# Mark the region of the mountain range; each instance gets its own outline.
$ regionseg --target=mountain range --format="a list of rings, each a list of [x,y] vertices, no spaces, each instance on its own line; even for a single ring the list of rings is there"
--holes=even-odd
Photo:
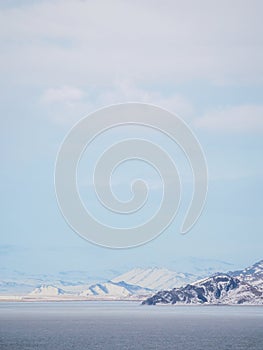
[[[193,257],[179,258],[171,262],[168,267],[162,267],[142,266],[135,268],[100,270],[91,267],[89,270],[82,271],[78,270],[54,272],[42,274],[30,274],[20,271],[10,270],[7,268],[0,268],[0,295],[25,295],[42,285],[49,285],[54,286],[63,290],[67,293],[79,293],[98,283],[105,283],[109,281],[118,282],[124,281],[125,283],[138,285],[143,288],[151,289],[155,291],[177,287],[190,283],[219,271],[224,272],[234,269],[236,270],[236,266],[228,262],[212,259],[208,259]]]
[[[74,298],[81,299],[108,299],[112,300],[114,299],[123,300],[132,299],[130,300],[138,299],[142,300],[151,295],[160,288],[168,288],[175,285],[179,286],[195,280],[198,277],[190,274],[178,273],[167,269],[154,267],[156,268],[148,268],[144,269],[140,268],[136,268],[118,276],[109,281],[89,284],[75,284],[73,285],[59,281],[50,284],[44,283],[37,286],[34,290],[27,294],[23,298],[38,299],[55,298],[70,299]]]
[[[143,298],[153,291],[149,289],[144,288],[134,285],[130,285],[124,282],[115,283],[111,281],[104,283],[99,283],[89,286],[88,288],[78,292],[67,291],[52,285],[42,285],[33,290],[32,292],[27,295],[27,298],[33,299],[35,298],[39,299],[52,298],[73,299],[77,298],[84,299],[124,299]]]
[[[231,272],[231,271],[227,274],[216,274],[212,276],[181,287],[174,288],[170,290],[161,290],[145,300],[143,304],[149,305],[164,304],[244,304],[263,305],[263,260],[262,260],[243,270]]]
[[[144,304],[152,305],[159,304],[256,304],[262,304],[263,282],[263,260],[243,270],[237,270],[226,272],[215,272],[205,276],[206,271],[213,271],[213,268],[206,267],[203,269],[199,268],[200,275],[190,273],[173,271],[166,268],[135,268],[124,273],[115,275],[111,280],[94,281],[90,278],[86,280],[82,273],[78,273],[79,280],[71,283],[70,279],[65,280],[48,278],[47,276],[38,276],[38,278],[27,278],[12,280],[2,280],[0,283],[0,300],[14,299],[27,300],[113,300],[144,300]],[[222,265],[225,268],[232,265],[218,262],[218,265]]]

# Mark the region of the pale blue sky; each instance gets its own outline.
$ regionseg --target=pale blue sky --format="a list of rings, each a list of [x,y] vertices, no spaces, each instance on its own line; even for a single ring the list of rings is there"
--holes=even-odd
[[[160,2],[123,2],[117,1],[42,1],[9,1],[0,4],[1,48],[0,82],[1,148],[1,223],[0,264],[2,268],[30,273],[49,273],[64,270],[100,270],[152,265],[169,266],[175,258],[190,256],[220,259],[244,266],[262,258],[263,167],[262,163],[263,135],[263,25],[261,19],[263,7],[261,1],[198,1],[166,1],[165,6]],[[67,132],[81,117],[105,105],[127,101],[149,102],[179,114],[191,127],[201,142],[207,158],[210,178],[207,203],[203,214],[191,232],[184,237],[179,234],[185,207],[191,194],[187,167],[180,152],[167,141],[157,135],[150,135],[173,155],[185,178],[183,204],[175,221],[166,232],[153,241],[141,247],[119,251],[98,247],[82,239],[67,226],[57,206],[53,182],[54,165],[59,146]],[[90,152],[93,157],[104,142],[99,139]],[[158,193],[153,192],[149,213],[157,203]],[[125,178],[115,189],[125,195]],[[104,215],[93,200],[91,205],[99,217]],[[131,172],[131,167],[118,172],[116,183],[121,176]]]

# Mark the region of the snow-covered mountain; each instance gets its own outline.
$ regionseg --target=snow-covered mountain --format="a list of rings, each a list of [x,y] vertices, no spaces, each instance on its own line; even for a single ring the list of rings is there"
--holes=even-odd
[[[29,293],[34,289],[42,285],[52,285],[62,289],[68,292],[72,292],[76,293],[86,289],[92,284],[99,282],[105,282],[118,274],[118,272],[110,270],[106,270],[102,272],[90,271],[62,271],[55,274],[28,274],[18,271],[10,271],[6,269],[0,268],[0,295],[25,295]]]
[[[85,283],[81,284],[80,282],[70,282],[59,280],[53,280],[46,278],[41,279],[27,279],[15,281],[11,280],[0,281],[0,295],[26,295],[32,291],[32,290],[36,290],[42,286],[54,286],[60,289],[65,291],[65,293],[78,293],[88,288],[92,283]]]
[[[176,272],[165,268],[135,268],[108,281],[103,280],[90,282],[92,278],[78,272],[70,273],[70,276],[78,275],[78,280],[70,281],[65,273],[66,280],[56,279],[49,276],[21,276],[22,280],[16,280],[15,276],[9,279],[0,281],[0,293],[2,298],[10,296],[19,296],[32,299],[44,298],[65,299],[71,298],[76,299],[139,299],[143,300],[159,290],[160,292],[147,299],[149,303],[223,303],[261,303],[261,299],[263,290],[263,259],[261,261],[243,270],[240,270],[212,275],[208,274],[206,278],[201,280],[203,273],[198,276],[193,274]],[[212,271],[209,267],[207,271]]]
[[[144,288],[148,288],[154,290],[167,289],[184,285],[194,281],[198,279],[198,277],[194,275],[185,273],[179,273],[164,268],[160,268],[154,267],[156,268],[146,268],[148,269],[136,268],[131,270],[119,276],[115,277],[112,281],[117,283],[123,281],[129,284],[136,285]]]
[[[162,290],[157,293],[143,302],[145,304],[152,305],[159,304],[242,304],[263,304],[263,296],[262,283],[263,285],[262,261],[261,261],[246,269],[226,274],[218,274],[179,288],[174,288],[171,290]]]
[[[231,276],[237,277],[241,280],[250,284],[263,291],[263,260],[262,260],[248,267],[243,270],[234,271],[229,273]]]
[[[161,291],[144,301],[143,304],[153,305],[160,304],[238,304],[263,304],[263,293],[256,288],[247,283],[241,281],[237,278],[224,274],[208,278],[204,280],[179,288],[175,288],[169,291]]]
[[[61,289],[51,285],[41,285],[41,286],[33,290],[29,295],[33,297],[55,297],[67,294]]]
[[[143,299],[159,289],[164,288],[170,288],[173,286],[181,286],[196,280],[196,276],[188,274],[179,273],[162,268],[150,268],[144,269],[140,268],[136,268],[132,270],[116,277],[112,281],[96,283],[88,285],[74,285],[58,281],[49,285],[42,285],[29,294],[32,297],[55,297],[61,295],[70,295],[73,297],[96,299],[106,298],[104,299],[114,299],[139,298]]]
[[[88,297],[92,296],[93,297],[100,297],[121,298],[125,298],[134,296],[139,297],[144,297],[148,295],[152,294],[152,290],[144,288],[139,287],[139,286],[128,284],[122,281],[120,282],[116,282],[108,281],[110,282],[103,283],[99,283],[91,286],[86,290],[80,293],[80,296]]]
[[[204,259],[192,257],[180,258],[171,262],[168,267],[157,267],[135,268],[127,272],[120,274],[120,271],[110,269],[101,271],[91,267],[88,271],[77,270],[56,272],[55,274],[29,274],[19,271],[6,269],[0,267],[0,295],[25,295],[29,293],[34,289],[42,285],[52,285],[62,289],[69,293],[79,293],[87,289],[92,285],[97,283],[106,282],[110,280],[117,283],[123,281],[129,284],[137,285],[141,287],[155,290],[168,289],[181,286],[194,281],[203,277],[209,276],[218,271],[224,272],[235,269],[235,266],[229,263],[217,260],[209,259]]]
[[[90,286],[86,289],[80,292],[68,292],[64,290],[53,285],[42,285],[36,288],[24,298],[39,299],[54,298],[56,299],[60,297],[65,298],[63,297],[74,299],[138,299],[142,299],[152,294],[152,290],[147,289],[132,285],[123,282],[115,283],[110,281],[103,283],[98,283]]]

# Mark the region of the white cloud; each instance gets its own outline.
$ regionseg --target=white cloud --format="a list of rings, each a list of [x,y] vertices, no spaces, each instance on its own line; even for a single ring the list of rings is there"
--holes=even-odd
[[[117,81],[111,87],[104,90],[99,93],[97,97],[96,103],[98,107],[100,107],[111,104],[125,102],[141,102],[153,104],[169,110],[173,112],[188,118],[193,114],[193,108],[189,100],[182,95],[178,93],[166,94],[162,93],[161,89],[155,90],[140,87],[135,85],[128,81]]]
[[[66,86],[64,86],[60,88],[53,88],[47,89],[44,93],[42,97],[43,102],[50,103],[63,102],[70,103],[74,101],[78,101],[82,99],[84,96],[84,92],[80,89],[72,87]]]
[[[206,129],[211,131],[234,132],[263,132],[263,105],[241,105],[218,110],[211,111],[207,113],[202,117],[194,121],[194,125],[200,128]]]
[[[160,2],[115,0],[111,1],[48,0],[14,8],[1,9],[0,16],[2,51],[0,71],[3,82],[5,78],[16,83],[52,86],[63,85],[80,86],[108,84],[117,79],[125,79],[147,83],[171,81],[175,83],[200,79],[219,84],[247,82],[263,82],[263,48],[262,41],[263,23],[261,19],[263,4],[261,0],[249,2],[244,0],[220,1],[201,0],[175,1],[166,1],[164,6]]]
[[[88,91],[86,92],[82,89],[70,87],[54,88],[50,88],[45,91],[41,97],[40,100],[45,102],[45,107],[51,120],[56,123],[64,125],[69,125],[74,123],[87,114],[105,106],[118,103],[131,102],[140,102],[154,104],[173,112],[185,119],[190,119],[193,114],[193,108],[190,102],[183,95],[174,93],[167,95],[160,93],[162,92],[139,87],[127,81],[117,81],[110,86],[102,88],[96,91]]]

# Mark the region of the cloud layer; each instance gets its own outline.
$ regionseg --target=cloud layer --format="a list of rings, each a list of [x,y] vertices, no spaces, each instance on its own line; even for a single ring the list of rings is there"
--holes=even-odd
[[[2,77],[6,77],[7,68],[12,67],[12,79],[18,83],[30,84],[65,85],[79,86],[86,85],[108,84],[117,79],[124,78],[146,82],[169,81],[183,82],[197,79],[208,80],[216,84],[231,84],[251,82],[262,82],[263,72],[262,23],[261,18],[263,2],[254,0],[250,2],[244,0],[222,1],[167,1],[164,6],[157,2],[150,6],[148,1],[102,1],[94,2],[78,0],[56,0],[52,1],[36,2],[27,5],[2,9],[0,16],[1,29],[0,36],[3,43],[0,69]]]

